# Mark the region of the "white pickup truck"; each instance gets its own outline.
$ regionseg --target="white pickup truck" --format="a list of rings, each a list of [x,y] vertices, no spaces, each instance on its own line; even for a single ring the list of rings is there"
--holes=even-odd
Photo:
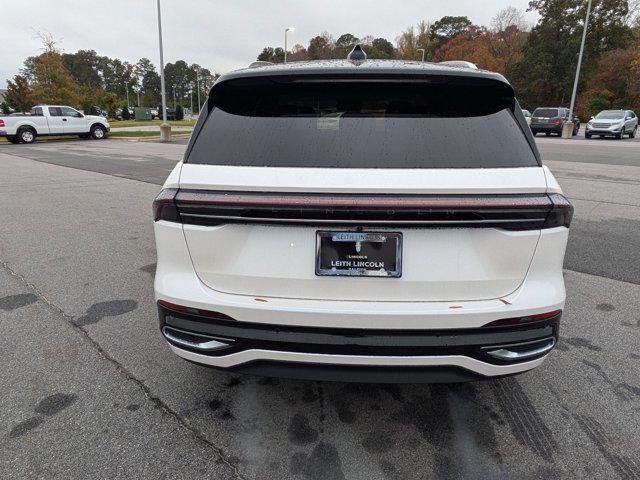
[[[70,135],[78,135],[82,138],[104,139],[110,127],[107,119],[101,116],[85,115],[77,110],[67,106],[45,105],[39,105],[32,108],[30,114],[5,116],[0,116],[0,137],[5,137],[12,143],[33,143],[37,136]]]

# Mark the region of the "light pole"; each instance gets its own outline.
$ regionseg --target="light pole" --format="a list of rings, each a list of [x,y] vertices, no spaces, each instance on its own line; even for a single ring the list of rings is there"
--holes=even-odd
[[[191,87],[190,94],[190,110],[191,118],[193,115],[193,90]]]
[[[293,32],[295,29],[296,28],[292,26],[287,28],[286,27],[284,34],[284,63],[288,62],[287,61],[287,35],[289,31]]]
[[[161,11],[160,0],[157,0],[158,27],[159,35],[160,70],[161,90],[162,116],[163,122],[160,127],[160,140],[166,142],[171,141],[171,126],[167,123],[166,104],[166,96],[165,83],[164,70],[163,49],[162,38],[161,15]]]
[[[200,98],[200,88],[199,75],[196,76],[197,84],[197,97],[198,115],[200,112],[201,107]]]
[[[128,83],[125,83],[126,93],[127,105],[127,109],[129,109],[130,108],[129,95]]]
[[[569,121],[564,124],[562,135],[563,138],[571,138],[572,136],[574,126],[573,121],[573,113],[579,78],[586,37],[588,26],[592,0],[588,0],[587,10],[584,24],[582,37],[578,60],[576,70],[569,112]]]
[[[422,52],[422,60],[420,61],[424,62],[425,60],[425,55],[426,49],[422,48],[418,48],[417,50],[418,52]]]
[[[174,112],[176,108],[176,93],[175,89],[176,85],[175,84],[172,86],[173,92],[173,100]]]

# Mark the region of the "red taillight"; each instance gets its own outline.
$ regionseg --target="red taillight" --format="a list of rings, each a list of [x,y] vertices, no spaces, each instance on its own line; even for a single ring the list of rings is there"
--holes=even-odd
[[[567,198],[560,194],[549,194],[549,198],[551,199],[553,205],[547,216],[543,228],[551,228],[563,226],[568,228],[571,222],[574,208]]]
[[[208,317],[215,318],[223,320],[234,320],[233,318],[219,312],[210,311],[176,304],[163,300],[158,300],[158,304],[163,307],[167,309],[172,310],[179,312]]]
[[[174,188],[167,189],[163,189],[154,200],[153,205],[154,221],[163,220],[174,222],[180,222],[180,216],[174,201],[178,190]]]
[[[4,127],[5,125],[5,124],[4,120],[0,119],[0,127]]]
[[[510,326],[542,321],[550,319],[555,317],[561,315],[562,310],[555,310],[548,312],[528,316],[520,317],[516,317],[496,320],[482,326],[484,327]]]
[[[556,118],[555,120],[555,124],[558,125],[561,123],[561,119],[560,118]]]

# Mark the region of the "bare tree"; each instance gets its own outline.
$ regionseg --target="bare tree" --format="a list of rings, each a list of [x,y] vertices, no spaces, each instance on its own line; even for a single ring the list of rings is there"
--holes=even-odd
[[[495,33],[504,32],[510,27],[515,27],[521,31],[525,31],[529,28],[524,17],[524,13],[520,10],[512,6],[508,6],[496,14],[491,21],[491,30]]]

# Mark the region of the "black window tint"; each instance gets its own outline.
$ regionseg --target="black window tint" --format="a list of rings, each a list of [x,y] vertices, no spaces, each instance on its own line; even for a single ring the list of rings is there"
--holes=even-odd
[[[55,117],[53,116],[57,117],[62,116],[62,109],[59,107],[48,107],[49,113],[50,116]]]
[[[211,112],[198,135],[186,162],[222,165],[291,167],[380,168],[476,168],[532,166],[538,165],[535,155],[513,114],[515,103],[511,88],[499,82],[475,82],[472,78],[459,85],[447,82],[347,82],[327,83],[315,81],[305,82],[281,82],[252,78],[227,81],[215,89],[210,105]]]
[[[40,107],[35,107],[31,109],[31,115],[34,116],[42,116],[43,114],[42,108]]]
[[[559,116],[558,109],[546,108],[538,108],[534,111],[533,116],[536,117],[557,117]]]

